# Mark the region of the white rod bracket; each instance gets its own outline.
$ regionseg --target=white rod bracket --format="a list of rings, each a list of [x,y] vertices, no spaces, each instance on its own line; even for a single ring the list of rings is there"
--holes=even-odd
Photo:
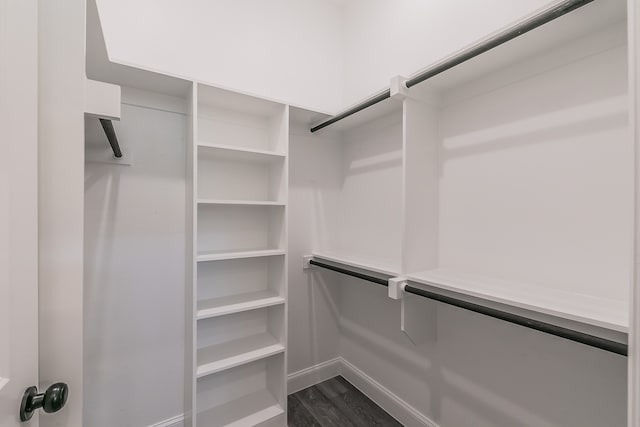
[[[311,268],[310,260],[314,258],[313,257],[312,255],[305,255],[302,257],[303,263],[303,270],[307,270],[307,269]]]
[[[398,300],[404,298],[404,289],[407,283],[407,279],[403,277],[394,277],[389,279],[388,284],[388,294],[389,298]]]
[[[407,78],[403,76],[396,76],[391,79],[390,90],[391,98],[396,99],[401,101],[409,96],[409,90],[406,85]]]
[[[434,301],[430,301],[420,297],[405,293],[405,289],[408,280],[404,277],[394,277],[389,280],[388,292],[389,298],[401,301],[401,330],[414,345],[420,345],[429,342],[435,342],[437,337],[437,306]]]

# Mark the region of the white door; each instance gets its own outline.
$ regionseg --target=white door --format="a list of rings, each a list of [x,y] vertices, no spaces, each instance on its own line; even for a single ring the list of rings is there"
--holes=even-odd
[[[0,427],[34,426],[80,427],[82,411],[82,175],[83,160],[82,140],[84,73],[84,0],[53,2],[45,0],[0,0]],[[58,200],[69,200],[68,191],[75,197],[75,203],[60,204]],[[67,382],[74,387],[69,395],[60,380]],[[63,407],[68,395],[69,401],[64,410],[54,413]]]
[[[38,426],[38,417],[37,413],[29,423],[20,423],[19,410],[26,387],[38,385],[38,301],[37,164],[37,1],[0,0],[0,104],[0,427]]]

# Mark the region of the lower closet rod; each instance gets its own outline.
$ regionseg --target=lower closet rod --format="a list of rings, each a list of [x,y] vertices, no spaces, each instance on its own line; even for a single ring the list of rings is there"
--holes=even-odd
[[[384,286],[388,287],[388,280],[365,274],[356,272],[338,267],[332,265],[319,262],[312,259],[309,262],[309,264],[337,272],[371,282]]]
[[[610,340],[548,323],[507,312],[484,306],[419,288],[407,284],[403,291],[419,296],[498,319],[528,328],[600,349],[624,356],[628,356],[628,344]],[[309,264],[382,285],[388,286],[387,280],[316,261],[311,259]]]

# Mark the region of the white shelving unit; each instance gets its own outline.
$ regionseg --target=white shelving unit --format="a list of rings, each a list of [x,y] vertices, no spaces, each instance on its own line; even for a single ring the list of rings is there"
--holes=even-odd
[[[281,380],[284,375],[284,354],[278,354],[274,356],[249,363],[202,378],[198,380],[198,393],[197,406],[199,410],[196,417],[198,426],[217,427],[241,427],[258,425],[281,426],[285,425],[286,408],[277,396],[287,393]]]
[[[628,331],[628,293],[631,257],[629,240],[632,230],[629,196],[632,192],[632,143],[628,135],[626,2],[621,0],[594,2],[408,90],[392,91],[392,98],[362,111],[310,136],[293,130],[292,143],[306,148],[294,161],[311,162],[312,155],[325,161],[324,168],[338,179],[316,175],[318,202],[313,208],[313,232],[317,237],[312,254],[315,258],[380,274],[408,277],[417,287],[422,285],[545,315],[599,328],[622,335]],[[291,118],[303,128],[321,121],[322,117],[296,108]],[[316,144],[341,146],[318,155]]]
[[[191,204],[193,213],[193,284],[191,368],[192,399],[188,404],[192,409],[191,425],[212,426],[246,426],[258,424],[284,425],[286,417],[286,310],[287,290],[286,255],[287,229],[288,106],[204,85],[197,83],[194,98],[193,192]]]

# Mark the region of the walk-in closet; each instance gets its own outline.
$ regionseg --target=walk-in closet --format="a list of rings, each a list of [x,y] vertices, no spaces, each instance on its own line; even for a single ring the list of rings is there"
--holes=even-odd
[[[640,289],[638,270],[640,175],[639,121],[640,7],[638,0],[452,0],[314,0],[149,2],[117,0],[64,0],[68,12],[55,11],[38,0],[0,0],[1,8],[23,18],[25,26],[0,24],[0,31],[38,44],[31,62],[15,48],[7,51],[11,63],[35,65],[36,74],[7,73],[6,93],[15,79],[31,82],[31,103],[18,104],[12,118],[36,108],[37,139],[15,118],[7,135],[34,141],[38,158],[16,144],[7,164],[32,159],[7,197],[7,230],[15,230],[2,256],[24,270],[29,247],[38,264],[31,288],[0,287],[0,314],[6,299],[6,352],[0,344],[0,425],[91,427],[396,427],[640,427]],[[37,225],[39,239],[21,242],[14,236]],[[14,322],[24,326],[29,341],[16,339]],[[25,188],[33,198],[12,198]],[[21,356],[33,350],[39,361]],[[11,419],[3,410],[15,406]]]

